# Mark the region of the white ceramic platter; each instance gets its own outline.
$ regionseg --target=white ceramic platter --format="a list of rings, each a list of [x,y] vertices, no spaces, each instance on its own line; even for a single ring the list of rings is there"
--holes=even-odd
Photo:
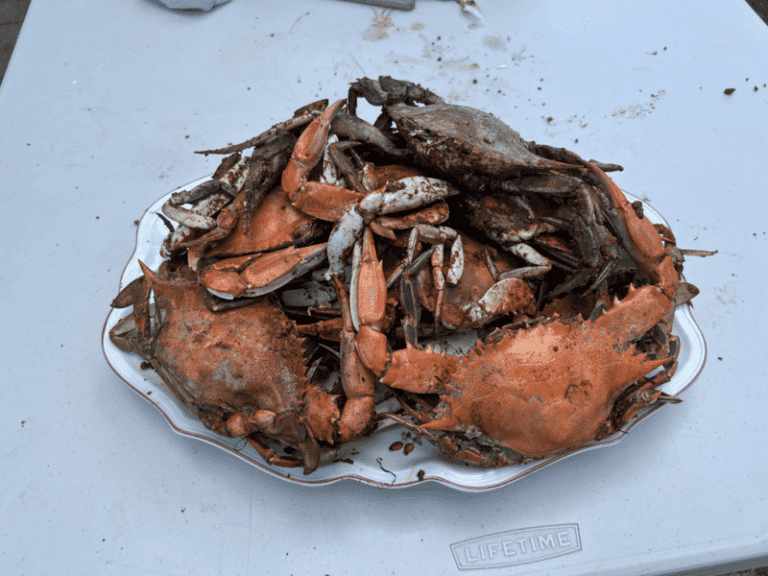
[[[435,481],[460,490],[473,491],[497,488],[543,468],[562,458],[581,452],[586,448],[528,464],[494,469],[479,468],[452,460],[428,443],[412,436],[399,427],[385,428],[364,439],[343,445],[334,461],[321,464],[313,474],[303,475],[300,469],[268,466],[253,448],[243,441],[218,435],[206,428],[177,400],[154,371],[140,369],[141,359],[138,355],[123,352],[109,340],[109,330],[122,318],[131,313],[128,309],[110,311],[105,324],[102,337],[104,355],[114,371],[133,389],[161,412],[176,432],[210,443],[270,474],[288,481],[309,485],[322,485],[345,479],[353,479],[383,487],[401,488],[423,481]],[[678,395],[692,384],[703,368],[706,358],[706,345],[701,331],[693,319],[689,306],[680,306],[676,311],[673,332],[681,341],[678,370],[673,378],[660,388],[669,394]],[[168,231],[157,214],[170,195],[166,195],[149,207],[139,222],[136,248],[122,275],[120,289],[141,275],[138,259],[154,270],[160,265],[159,248]],[[620,440],[629,428],[645,420],[661,406],[657,406],[644,412],[623,431],[594,444],[585,449],[603,448]],[[392,451],[388,448],[396,441],[413,442],[416,448],[406,456],[403,450]],[[666,223],[658,212],[644,203],[645,213],[653,223]],[[206,177],[174,190],[188,190],[210,178]],[[638,200],[634,196],[624,193],[631,201]]]

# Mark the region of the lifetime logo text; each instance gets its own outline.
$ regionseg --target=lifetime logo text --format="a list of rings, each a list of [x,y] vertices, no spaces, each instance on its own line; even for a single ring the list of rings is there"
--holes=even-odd
[[[543,560],[582,550],[577,523],[529,528],[498,533],[459,542],[451,545],[452,552],[459,570],[503,567]]]

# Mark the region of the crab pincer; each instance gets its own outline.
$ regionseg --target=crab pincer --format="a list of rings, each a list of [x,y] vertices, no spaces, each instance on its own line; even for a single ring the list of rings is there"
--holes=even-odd
[[[287,166],[282,175],[282,187],[288,194],[292,201],[299,190],[307,181],[309,174],[321,159],[331,127],[332,121],[345,104],[345,100],[341,99],[329,106],[319,117],[312,121],[302,133],[297,142]]]
[[[342,385],[347,399],[342,416],[338,423],[338,436],[340,443],[359,437],[369,426],[373,417],[375,408],[374,396],[375,376],[358,354],[357,339],[358,333],[356,332],[352,321],[349,298],[345,288],[338,276],[333,276],[343,321],[341,334]],[[386,353],[386,338],[383,345]]]
[[[326,243],[298,248],[293,246],[263,254],[245,255],[226,259],[215,263],[203,269],[200,275],[200,281],[211,293],[221,298],[229,300],[240,297],[255,297],[271,293],[312,269],[326,258]]]
[[[387,348],[387,338],[384,332],[387,292],[382,263],[377,257],[370,228],[365,230],[356,269],[352,279],[349,296],[339,275],[332,276],[342,317],[341,346],[342,384],[346,398],[343,412],[338,424],[338,439],[343,442],[357,438],[369,427],[375,411],[374,396],[375,379],[384,373],[390,358]]]

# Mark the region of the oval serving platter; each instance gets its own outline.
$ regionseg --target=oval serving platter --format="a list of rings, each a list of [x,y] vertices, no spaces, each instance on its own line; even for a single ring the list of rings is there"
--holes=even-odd
[[[621,431],[589,446],[531,463],[492,469],[474,467],[452,460],[430,444],[395,426],[382,429],[363,439],[345,444],[332,462],[323,462],[313,474],[303,475],[300,468],[283,468],[266,464],[252,447],[244,441],[221,436],[204,427],[176,398],[152,369],[141,369],[142,360],[138,355],[123,352],[109,340],[109,331],[121,319],[130,314],[130,308],[112,310],[107,317],[102,334],[103,351],[110,366],[123,381],[163,414],[175,432],[212,444],[263,471],[284,480],[306,485],[323,485],[346,479],[352,479],[381,487],[402,488],[426,481],[434,481],[459,490],[476,491],[498,488],[579,452],[610,446],[623,438],[628,430],[655,413],[661,406],[649,408]],[[706,345],[701,331],[692,316],[690,305],[676,308],[673,333],[680,338],[681,347],[678,369],[673,379],[659,388],[670,395],[678,395],[689,387],[699,375],[706,361]],[[157,215],[170,193],[149,207],[139,222],[136,247],[121,277],[120,289],[141,275],[138,259],[154,270],[163,262],[158,252],[168,230]],[[652,223],[667,223],[659,213],[644,203],[645,213]],[[397,441],[414,444],[414,448],[408,455],[401,449],[393,452],[389,447]],[[211,178],[206,176],[173,191],[187,190]],[[639,199],[625,192],[630,202]]]

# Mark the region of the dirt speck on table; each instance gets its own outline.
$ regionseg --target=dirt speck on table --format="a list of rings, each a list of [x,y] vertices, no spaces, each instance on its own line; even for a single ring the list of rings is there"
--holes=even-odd
[[[501,50],[505,48],[506,43],[501,39],[497,37],[489,36],[484,39],[486,44],[493,50]]]
[[[375,14],[373,21],[367,30],[363,34],[364,39],[373,41],[380,40],[387,38],[388,36],[387,28],[394,26],[390,13]]]

